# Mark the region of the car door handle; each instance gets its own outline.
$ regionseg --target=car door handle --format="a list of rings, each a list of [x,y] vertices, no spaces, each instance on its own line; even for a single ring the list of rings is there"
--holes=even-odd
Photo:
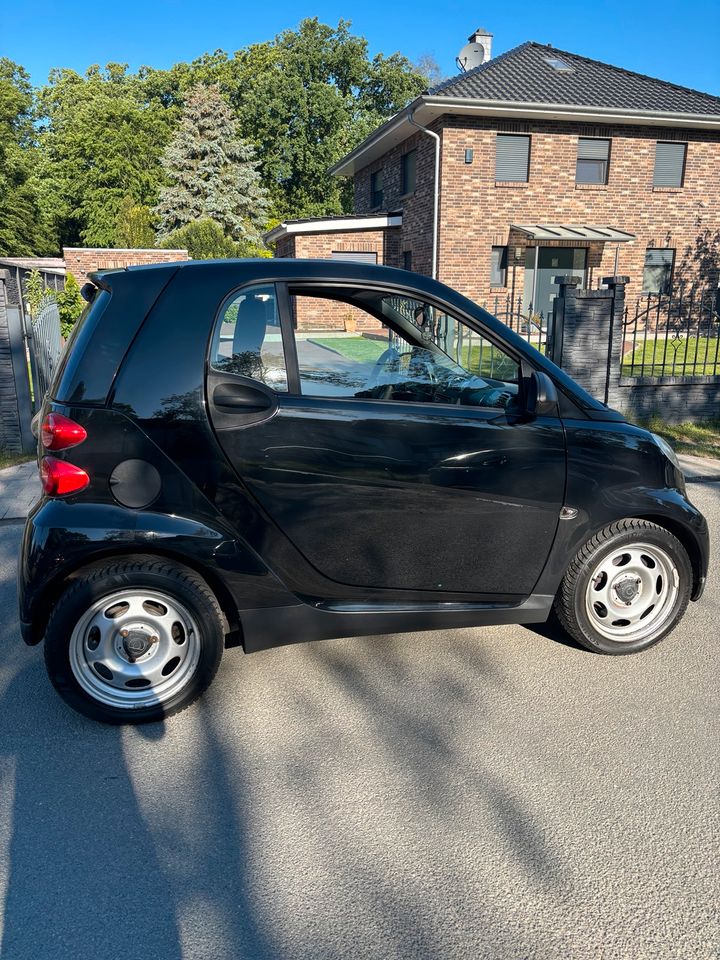
[[[227,383],[216,386],[213,392],[213,402],[215,406],[224,409],[231,409],[247,413],[259,412],[270,408],[273,404],[272,398],[262,390],[245,384],[233,383]]]

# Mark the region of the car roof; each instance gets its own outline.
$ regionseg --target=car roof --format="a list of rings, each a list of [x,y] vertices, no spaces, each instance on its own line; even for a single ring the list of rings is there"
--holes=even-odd
[[[378,281],[397,282],[403,277],[405,285],[423,287],[427,281],[432,286],[437,282],[421,274],[383,265],[365,263],[358,261],[323,259],[264,258],[230,258],[224,259],[189,260],[133,265],[115,269],[99,270],[88,275],[92,279],[112,285],[112,278],[121,275],[157,271],[161,272],[192,271],[211,273],[235,265],[250,278],[264,276],[277,278],[332,279],[364,280],[373,279]]]

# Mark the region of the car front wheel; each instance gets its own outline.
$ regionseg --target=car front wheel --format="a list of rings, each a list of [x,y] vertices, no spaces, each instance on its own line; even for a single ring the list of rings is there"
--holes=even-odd
[[[593,651],[608,654],[628,654],[641,651],[656,643],[672,631],[685,612],[692,588],[692,571],[688,555],[679,540],[667,530],[649,521],[628,519],[611,524],[590,539],[571,562],[555,601],[555,611],[563,627],[580,644]]]
[[[217,671],[224,647],[224,618],[213,593],[199,575],[184,567],[151,558],[113,560],[79,573],[56,603],[45,633],[45,663],[52,684],[68,704],[90,718],[109,723],[141,723],[157,720],[180,711],[194,701],[209,685]]]

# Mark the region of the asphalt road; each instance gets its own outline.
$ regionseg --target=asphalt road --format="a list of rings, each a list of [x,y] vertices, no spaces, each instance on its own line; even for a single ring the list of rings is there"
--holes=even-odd
[[[720,580],[716,563],[704,601],[692,607],[674,636],[644,655],[626,658],[600,658],[527,628],[510,627],[311,644],[247,656],[228,650],[217,681],[201,703],[163,725],[122,731],[93,724],[66,710],[45,679],[40,650],[23,647],[16,626],[14,570],[20,526],[0,526],[0,917],[4,916],[1,960],[114,960],[189,958],[193,960],[383,958],[719,958],[720,950],[718,643],[720,632]],[[720,484],[692,487],[690,491],[720,537]]]

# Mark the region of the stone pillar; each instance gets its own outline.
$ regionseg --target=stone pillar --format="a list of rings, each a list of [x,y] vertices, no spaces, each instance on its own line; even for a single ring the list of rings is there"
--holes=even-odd
[[[553,303],[553,313],[549,329],[549,333],[547,345],[547,356],[559,366],[563,366],[562,354],[563,350],[565,312],[568,301],[574,301],[576,294],[576,289],[581,281],[581,277],[568,275],[554,277],[554,283],[558,285],[559,292]],[[570,303],[569,310],[572,315],[574,303]]]
[[[606,364],[606,389],[604,401],[614,407],[617,390],[620,381],[624,335],[625,303],[625,288],[630,279],[628,276],[618,275],[603,278],[602,282],[613,294],[612,310],[610,319],[609,346]]]
[[[553,326],[548,355],[593,396],[607,404],[612,389],[619,379],[622,338],[622,317],[624,309],[624,287],[629,278],[625,277],[604,278],[605,288],[597,290],[578,290],[579,277],[558,276],[553,280],[561,289],[554,303]]]

